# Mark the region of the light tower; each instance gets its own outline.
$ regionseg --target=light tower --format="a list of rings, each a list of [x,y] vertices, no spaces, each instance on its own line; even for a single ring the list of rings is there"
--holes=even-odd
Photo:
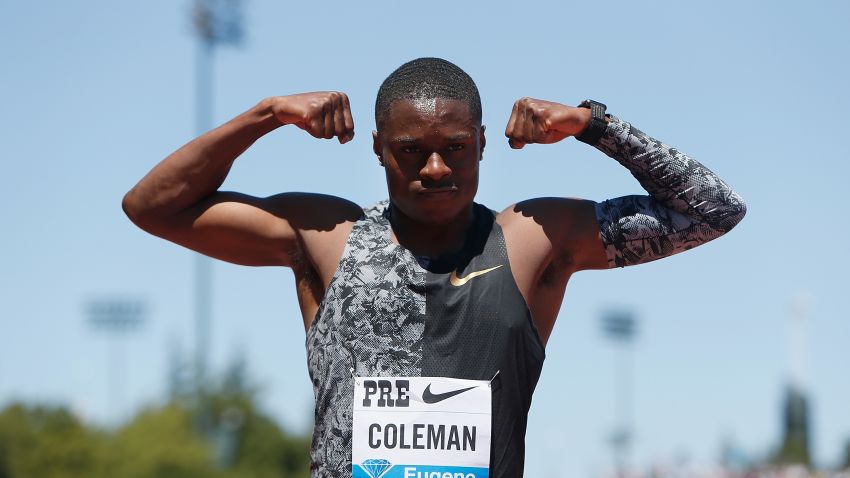
[[[789,379],[786,389],[782,417],[783,439],[775,459],[778,463],[811,465],[809,418],[809,407],[805,385],[806,329],[806,321],[811,311],[813,300],[809,294],[800,293],[793,300],[791,304],[789,331],[788,335]]]
[[[631,312],[624,310],[611,310],[602,315],[603,332],[619,347],[619,372],[616,376],[616,389],[615,406],[619,423],[611,435],[611,443],[619,476],[625,476],[632,444],[634,439],[633,432],[633,344],[637,329],[636,320]]]
[[[243,36],[241,16],[241,0],[194,0],[193,21],[198,41],[196,64],[196,122],[197,134],[200,135],[211,129],[213,112],[213,64],[215,47],[219,45],[239,44]],[[206,397],[209,356],[212,328],[212,311],[211,302],[212,276],[211,259],[196,253],[195,260],[195,383],[196,408],[195,425],[197,431],[207,437],[213,433],[213,421],[209,403]]]
[[[143,302],[137,300],[119,299],[101,299],[92,301],[87,305],[88,322],[95,329],[104,332],[109,335],[110,342],[107,364],[107,377],[109,418],[114,424],[118,424],[122,417],[122,410],[127,373],[125,352],[122,339],[139,329],[143,323],[146,308]]]
[[[198,136],[212,128],[213,97],[213,64],[215,47],[219,45],[239,44],[243,37],[241,14],[241,0],[195,0],[193,11],[193,21],[198,41],[196,64],[196,126]],[[195,260],[195,378],[198,393],[202,393],[205,387],[211,339],[212,308],[211,303],[211,259],[197,253]]]

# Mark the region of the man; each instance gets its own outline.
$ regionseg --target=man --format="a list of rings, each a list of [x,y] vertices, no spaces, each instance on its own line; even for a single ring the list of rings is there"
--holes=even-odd
[[[338,197],[290,192],[265,198],[218,190],[235,159],[260,137],[283,125],[294,125],[317,137],[348,142],[355,133],[347,96],[334,91],[267,98],[240,116],[186,144],[161,162],[125,196],[123,206],[129,217],[144,230],[207,255],[238,264],[291,266],[307,336],[308,364],[316,398],[316,419],[311,453],[313,476],[442,476],[441,468],[391,467],[399,463],[452,463],[458,476],[522,476],[527,412],[543,362],[545,344],[552,330],[570,276],[577,271],[638,264],[687,250],[730,231],[746,214],[743,200],[703,165],[604,112],[604,104],[588,101],[578,108],[524,97],[515,103],[505,133],[514,149],[530,143],[553,143],[574,135],[626,166],[650,196],[629,196],[601,202],[558,198],[530,199],[495,213],[473,202],[485,140],[478,89],[466,73],[446,60],[422,58],[404,64],[384,81],[377,96],[372,147],[386,175],[390,201],[366,209]],[[382,413],[406,410],[422,411],[412,422],[379,422]],[[446,422],[423,423],[430,411]],[[461,422],[465,416],[482,417],[480,422]]]

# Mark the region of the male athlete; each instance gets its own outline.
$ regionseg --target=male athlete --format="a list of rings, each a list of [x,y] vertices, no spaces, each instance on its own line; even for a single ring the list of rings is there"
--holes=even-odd
[[[187,143],[156,166],[124,197],[123,208],[134,223],[148,232],[214,258],[245,265],[291,266],[307,337],[308,366],[315,392],[315,424],[311,456],[313,477],[522,476],[527,413],[544,358],[544,348],[556,320],[568,280],[575,271],[627,266],[655,260],[698,246],[731,230],[745,216],[744,202],[727,184],[698,162],[609,114],[601,103],[587,100],[577,107],[523,97],[514,104],[505,132],[511,147],[553,143],[572,136],[599,149],[633,174],[649,195],[616,198],[601,202],[560,198],[536,198],[516,203],[497,213],[474,202],[485,139],[479,94],[473,80],[454,64],[436,58],[421,58],[402,65],[381,84],[376,101],[373,149],[386,175],[389,200],[366,209],[339,197],[291,192],[262,198],[218,190],[237,157],[263,135],[291,124],[318,138],[351,141],[355,128],[345,93],[321,92],[266,98],[245,113]],[[419,463],[453,463],[448,473],[435,466],[392,467],[420,459]],[[398,416],[398,424],[372,418]],[[473,416],[485,417],[479,422],[463,422]],[[464,454],[476,454],[473,467]]]

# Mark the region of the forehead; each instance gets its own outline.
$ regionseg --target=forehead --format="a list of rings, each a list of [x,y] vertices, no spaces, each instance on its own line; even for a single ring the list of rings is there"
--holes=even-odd
[[[394,101],[390,106],[382,128],[382,133],[390,135],[397,135],[402,134],[418,136],[430,133],[450,133],[455,134],[459,131],[473,132],[478,130],[481,125],[475,119],[466,103],[459,100],[439,98],[422,98],[420,99],[402,99]]]

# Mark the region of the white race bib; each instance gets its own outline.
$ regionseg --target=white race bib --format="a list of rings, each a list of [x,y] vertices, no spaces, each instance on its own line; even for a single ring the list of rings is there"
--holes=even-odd
[[[426,377],[355,377],[353,417],[352,478],[488,478],[491,435],[491,390],[489,381]]]

